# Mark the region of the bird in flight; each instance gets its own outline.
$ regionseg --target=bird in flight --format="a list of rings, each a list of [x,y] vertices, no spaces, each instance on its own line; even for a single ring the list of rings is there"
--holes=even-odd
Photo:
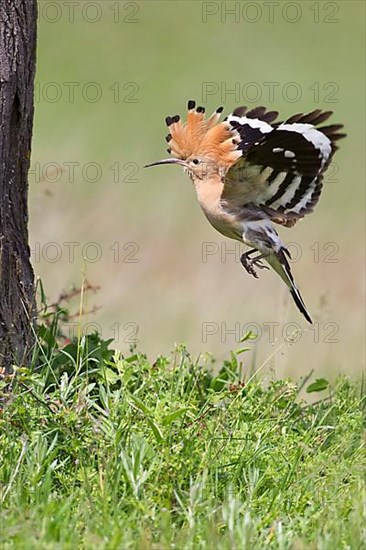
[[[241,256],[241,262],[248,273],[257,278],[257,269],[268,268],[263,261],[275,270],[288,287],[297,306],[308,322],[312,321],[293,277],[288,260],[291,256],[285,245],[281,240],[273,224],[291,227],[308,213],[312,212],[318,201],[322,190],[322,178],[337,148],[336,141],[346,135],[340,132],[343,124],[322,125],[331,115],[332,111],[315,110],[307,114],[300,113],[292,116],[284,122],[275,122],[279,113],[260,107],[249,110],[245,107],[238,107],[224,121],[219,122],[223,107],[218,108],[211,116],[205,118],[205,108],[190,100],[188,104],[187,120],[183,123],[179,115],[165,118],[170,133],[166,136],[170,158],[155,162],[146,166],[176,164],[181,166],[193,182],[199,203],[208,220],[221,234],[245,243],[251,248]]]

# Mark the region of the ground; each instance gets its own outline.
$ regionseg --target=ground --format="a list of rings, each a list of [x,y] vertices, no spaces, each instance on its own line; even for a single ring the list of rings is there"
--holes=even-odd
[[[2,485],[1,548],[54,549],[90,548],[101,549],[229,549],[233,548],[320,549],[362,549],[364,533],[364,493],[363,472],[366,465],[362,447],[365,393],[363,384],[341,378],[331,387],[325,379],[299,381],[269,379],[260,381],[246,363],[245,347],[216,368],[219,374],[213,375],[208,364],[193,362],[185,347],[178,347],[170,358],[160,357],[152,364],[135,349],[125,356],[110,350],[111,342],[102,342],[97,334],[68,343],[63,349],[55,347],[51,331],[41,331],[37,368],[33,372],[24,368],[18,370],[15,378],[6,379],[2,388],[1,441],[1,477]]]

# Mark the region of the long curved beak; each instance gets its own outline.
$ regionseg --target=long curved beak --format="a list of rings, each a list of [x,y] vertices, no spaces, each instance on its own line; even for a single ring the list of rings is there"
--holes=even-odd
[[[169,158],[167,159],[163,159],[150,164],[144,166],[144,168],[160,165],[169,164],[176,164],[180,165],[185,166],[186,162],[182,160],[177,158]]]

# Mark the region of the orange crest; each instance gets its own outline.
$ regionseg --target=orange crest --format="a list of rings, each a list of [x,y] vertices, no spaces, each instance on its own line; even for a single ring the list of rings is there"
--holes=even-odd
[[[239,133],[231,127],[229,123],[219,121],[223,108],[218,108],[206,121],[205,116],[205,109],[202,107],[195,107],[195,102],[191,100],[188,103],[188,108],[187,121],[183,124],[179,115],[166,118],[166,123],[169,128],[170,133],[166,136],[169,146],[168,152],[177,158],[184,160],[192,156],[201,156],[212,160],[225,166],[231,166],[241,155],[241,151],[237,149],[240,139]]]

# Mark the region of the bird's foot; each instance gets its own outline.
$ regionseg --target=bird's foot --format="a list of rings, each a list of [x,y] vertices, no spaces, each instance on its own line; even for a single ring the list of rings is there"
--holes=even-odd
[[[269,269],[268,266],[264,265],[260,260],[266,256],[264,254],[260,254],[260,255],[254,258],[249,257],[252,252],[253,254],[253,251],[248,251],[250,252],[244,253],[241,257],[241,262],[243,266],[249,274],[250,274],[256,278],[258,278],[258,275],[254,268],[255,267],[259,269]]]

